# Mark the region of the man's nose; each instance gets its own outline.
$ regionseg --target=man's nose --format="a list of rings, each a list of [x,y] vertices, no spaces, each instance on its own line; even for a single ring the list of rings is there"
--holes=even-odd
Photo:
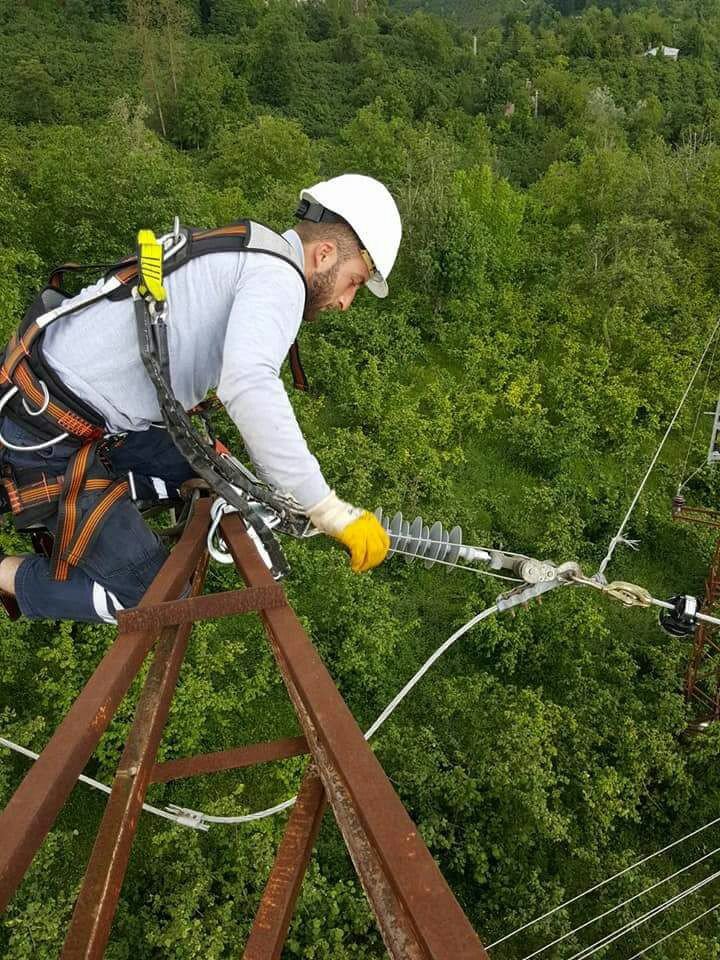
[[[353,286],[339,297],[338,302],[340,310],[344,312],[351,306],[357,289]]]

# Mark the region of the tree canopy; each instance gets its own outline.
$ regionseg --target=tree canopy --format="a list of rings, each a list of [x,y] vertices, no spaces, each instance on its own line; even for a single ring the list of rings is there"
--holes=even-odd
[[[401,206],[405,235],[386,301],[360,296],[348,314],[329,313],[301,334],[312,391],[292,398],[307,440],[333,487],[352,502],[463,526],[465,540],[596,568],[667,425],[718,314],[720,239],[720,21],[717,0],[615,1],[602,8],[571,0],[478,4],[371,0],[160,0],[154,5],[94,0],[6,0],[0,6],[0,48],[6,81],[0,88],[0,326],[6,339],[52,264],[68,260],[109,263],[129,252],[139,227],[168,230],[174,215],[196,226],[215,226],[247,215],[286,230],[300,189],[318,179],[353,170],[384,179]],[[374,748],[464,909],[487,943],[716,815],[720,725],[695,739],[682,735],[698,709],[681,696],[690,643],[664,636],[648,612],[615,607],[594,593],[564,590],[539,607],[484,623],[452,648],[378,734]],[[391,559],[370,576],[353,576],[341,551],[319,542],[285,544],[292,567],[288,593],[356,718],[366,728],[434,648],[505,586],[486,579]],[[148,817],[142,821],[107,955],[111,960],[234,956],[247,934],[284,826],[282,817],[200,835]],[[259,625],[244,618],[202,624],[193,634],[162,748],[162,760],[298,733],[297,723]],[[110,626],[0,621],[0,733],[41,750],[111,642]],[[641,552],[618,548],[610,573],[660,595],[702,592],[713,532],[672,522],[669,503],[682,474],[695,411],[713,407],[718,388],[716,374],[700,381],[631,522]],[[0,925],[0,954],[10,960],[56,957],[103,808],[103,797],[78,785]],[[339,835],[328,815],[283,956],[335,960],[380,960],[385,951]],[[291,761],[152,787],[148,799],[223,814],[251,812],[289,797],[299,785],[304,761]],[[492,951],[496,960],[525,955],[717,845],[715,832],[669,854]],[[662,946],[666,960],[716,960],[720,940],[711,916]],[[136,683],[89,764],[88,775],[111,781],[132,714]],[[711,887],[627,938],[627,956],[716,902]],[[704,468],[687,488],[692,501],[714,507],[720,493],[718,472]],[[1,753],[0,800],[5,802],[27,769],[27,760]],[[708,438],[701,427],[688,453],[692,469],[703,461]],[[566,959],[592,939],[579,933],[553,950]],[[680,48],[678,61],[643,54],[658,43]],[[7,524],[0,539],[5,551],[28,549]],[[226,569],[213,568],[210,589],[234,585]],[[219,418],[225,441],[242,449],[228,419]],[[662,888],[669,896],[691,884],[685,875]]]

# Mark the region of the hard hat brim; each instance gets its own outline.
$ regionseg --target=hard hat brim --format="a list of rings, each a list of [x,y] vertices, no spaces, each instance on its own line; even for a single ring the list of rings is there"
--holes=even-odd
[[[382,299],[387,297],[389,290],[387,282],[382,278],[378,276],[370,279],[366,283],[366,287],[377,297]]]

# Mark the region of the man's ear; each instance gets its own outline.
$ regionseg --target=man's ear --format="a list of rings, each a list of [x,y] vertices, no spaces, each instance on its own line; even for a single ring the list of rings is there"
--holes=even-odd
[[[337,248],[335,243],[331,240],[326,240],[316,243],[313,253],[313,262],[316,269],[323,271],[334,266],[337,259]]]

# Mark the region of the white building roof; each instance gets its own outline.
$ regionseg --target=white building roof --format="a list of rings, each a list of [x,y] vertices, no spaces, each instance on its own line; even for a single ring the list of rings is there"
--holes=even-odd
[[[678,60],[679,48],[670,47],[663,45],[661,46],[648,49],[644,55],[647,56],[651,55],[656,56],[660,52],[666,57],[674,60]]]

